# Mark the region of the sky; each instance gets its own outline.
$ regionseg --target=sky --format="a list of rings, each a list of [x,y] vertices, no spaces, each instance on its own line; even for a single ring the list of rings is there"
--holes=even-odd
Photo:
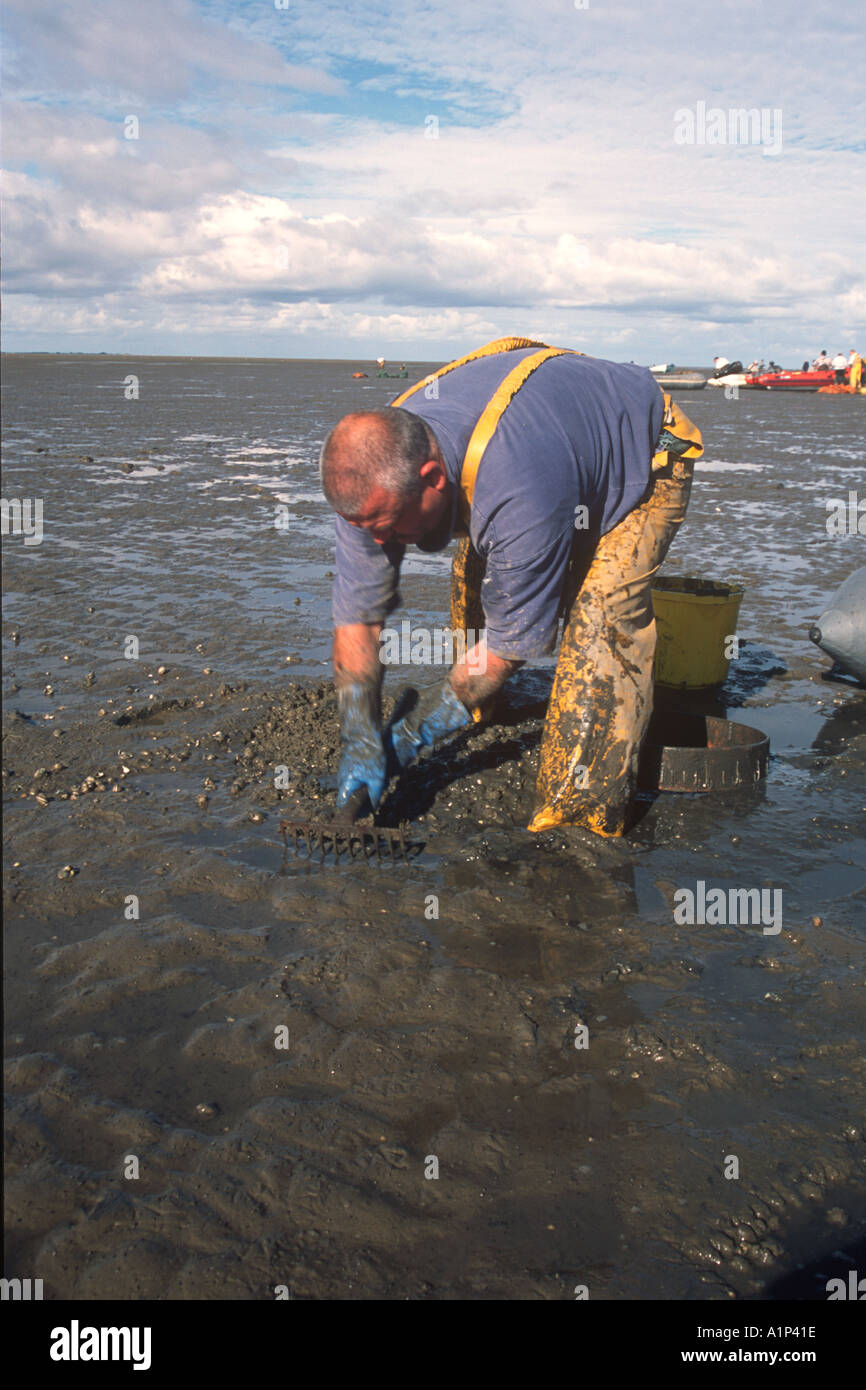
[[[617,360],[708,365],[716,354],[797,365],[820,350],[865,350],[866,12],[860,4],[746,0],[665,4],[654,0],[306,0],[4,0],[2,186],[5,350],[345,358],[364,365],[373,359],[446,360],[501,335],[520,334]]]

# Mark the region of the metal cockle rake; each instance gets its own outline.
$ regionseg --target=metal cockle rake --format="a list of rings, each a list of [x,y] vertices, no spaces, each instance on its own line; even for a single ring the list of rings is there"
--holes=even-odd
[[[380,863],[384,858],[408,862],[410,846],[407,841],[403,827],[358,826],[348,821],[312,822],[280,820],[279,827],[286,849],[291,844],[297,854],[306,845],[308,858],[312,859],[318,848],[320,862],[324,863],[327,855],[331,853],[336,862],[344,852],[353,860],[357,852],[366,860],[377,859]]]
[[[372,810],[366,787],[362,787],[355,790],[331,820],[305,821],[284,819],[278,824],[287,850],[291,839],[296,855],[305,844],[308,858],[312,858],[318,847],[321,863],[330,852],[336,863],[342,853],[347,852],[351,859],[356,858],[356,848],[366,861],[376,858],[380,863],[384,858],[408,863],[411,845],[407,841],[403,826],[391,827],[357,824],[358,818]]]
[[[318,851],[322,864],[330,853],[336,863],[345,852],[354,860],[357,850],[366,861],[388,859],[408,864],[413,846],[407,839],[403,825],[388,827],[373,824],[359,825],[357,820],[373,812],[367,788],[364,784],[355,789],[338,809],[333,819],[310,821],[284,819],[279,822],[279,828],[287,851],[290,841],[297,855],[305,844],[309,860]],[[398,699],[391,716],[392,723],[410,708],[417,697],[417,691],[408,688]]]

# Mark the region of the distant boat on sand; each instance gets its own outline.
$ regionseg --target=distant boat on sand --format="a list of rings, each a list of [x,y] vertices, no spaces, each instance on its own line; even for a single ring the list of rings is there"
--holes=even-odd
[[[667,387],[676,390],[692,390],[703,389],[706,384],[706,378],[702,373],[690,371],[683,369],[676,369],[673,363],[653,366],[649,368],[655,377],[660,386]]]

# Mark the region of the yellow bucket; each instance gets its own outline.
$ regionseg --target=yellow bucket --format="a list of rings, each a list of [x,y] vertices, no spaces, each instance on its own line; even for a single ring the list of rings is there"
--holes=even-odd
[[[652,597],[657,626],[657,645],[655,663],[655,682],[665,686],[694,689],[721,684],[727,679],[730,658],[736,650],[735,636],[737,620],[744,587],[737,584],[689,577],[661,576],[653,580]]]

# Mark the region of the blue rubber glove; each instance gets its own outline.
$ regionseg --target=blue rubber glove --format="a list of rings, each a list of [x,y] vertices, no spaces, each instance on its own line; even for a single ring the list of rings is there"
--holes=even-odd
[[[424,746],[431,746],[436,742],[459,729],[470,725],[473,721],[472,716],[455,693],[447,678],[441,685],[430,687],[422,692],[416,705],[412,711],[392,725],[387,735],[395,758],[401,769],[405,768],[413,761]]]
[[[379,696],[377,687],[357,683],[338,688],[338,706],[342,749],[337,778],[337,807],[342,808],[354,792],[365,786],[374,810],[378,805],[387,782],[386,755],[379,724]]]

